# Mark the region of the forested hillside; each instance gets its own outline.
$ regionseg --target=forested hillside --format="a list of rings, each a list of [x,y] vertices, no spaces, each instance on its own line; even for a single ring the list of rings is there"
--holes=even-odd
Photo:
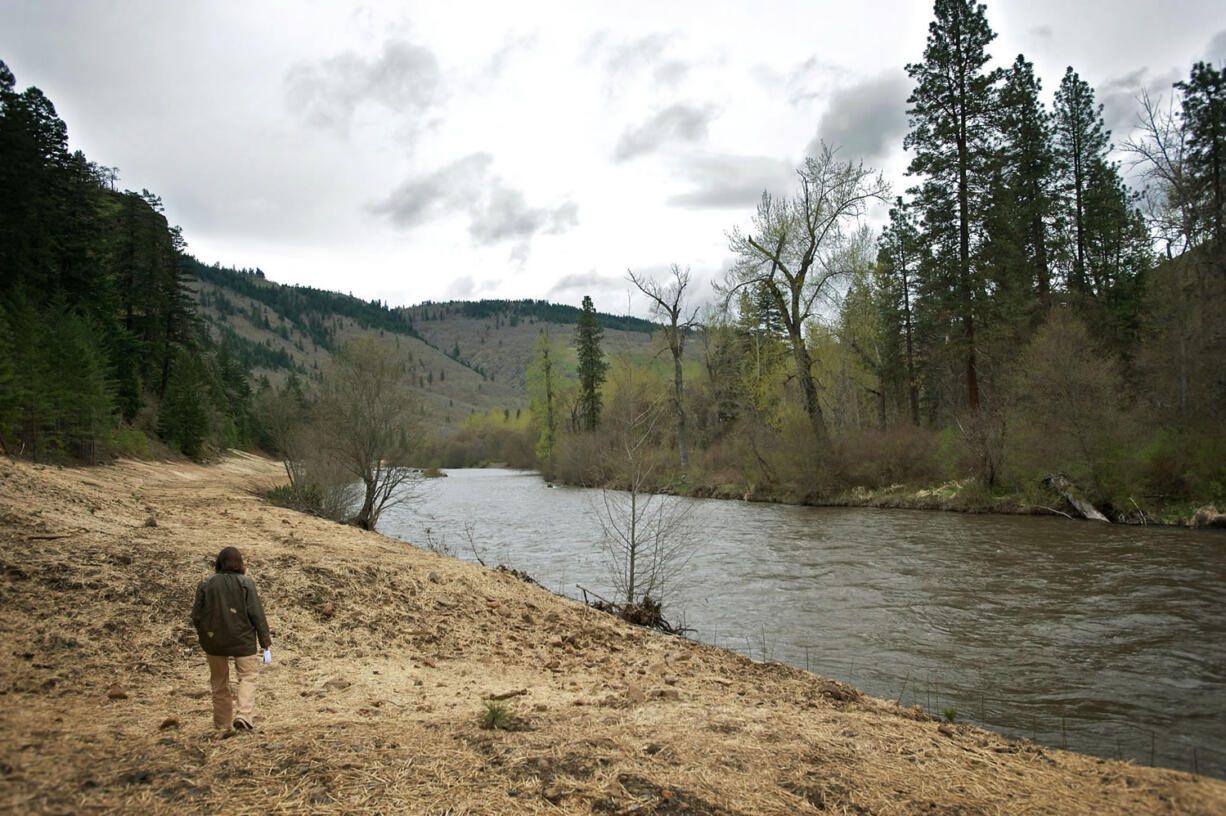
[[[114,171],[68,150],[67,130],[51,102],[35,87],[18,93],[13,74],[0,62],[0,220],[0,439],[4,451],[40,459],[67,457],[94,462],[109,450],[149,451],[150,436],[158,435],[190,455],[198,455],[205,443],[242,444],[249,430],[242,404],[248,385],[232,358],[215,352],[198,330],[179,230],[168,225],[155,194],[113,190]]]

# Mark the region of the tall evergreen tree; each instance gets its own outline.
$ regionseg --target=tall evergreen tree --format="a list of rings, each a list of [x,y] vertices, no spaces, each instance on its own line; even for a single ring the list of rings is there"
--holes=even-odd
[[[1033,65],[1019,54],[1006,75],[1000,95],[998,126],[1001,142],[998,157],[1007,191],[1007,205],[1018,232],[1019,255],[1024,267],[1022,274],[1033,288],[1041,312],[1046,313],[1051,305],[1050,232],[1055,215],[1055,160],[1050,117],[1039,98],[1041,83],[1034,74]]]
[[[1100,182],[1104,172],[1110,137],[1101,117],[1102,105],[1095,105],[1093,89],[1069,66],[1055,94],[1054,112],[1055,152],[1061,193],[1065,200],[1072,232],[1071,250],[1072,258],[1068,278],[1068,289],[1077,294],[1085,294],[1089,288],[1086,266],[1087,242],[1087,221],[1092,187]]]
[[[889,211],[890,223],[884,228],[880,240],[875,288],[882,311],[881,319],[888,335],[885,342],[886,373],[900,381],[905,392],[909,419],[913,425],[919,426],[919,386],[915,342],[915,308],[916,280],[921,253],[920,237],[909,207],[900,196]]]
[[[1183,120],[1189,131],[1187,163],[1197,202],[1198,219],[1204,232],[1214,244],[1218,253],[1226,250],[1226,70],[1214,67],[1211,63],[1197,62],[1193,67],[1188,80],[1174,85],[1183,92],[1182,105]]]
[[[603,331],[590,296],[583,296],[582,309],[577,321],[575,340],[577,352],[580,388],[578,398],[578,414],[582,429],[592,432],[599,426],[601,411],[601,387],[605,380],[608,365],[600,345],[603,338]]]
[[[927,240],[934,248],[928,288],[960,323],[968,407],[977,411],[980,402],[976,349],[976,302],[983,297],[977,269],[972,268],[972,253],[979,240],[976,219],[984,193],[982,183],[993,146],[994,85],[999,73],[984,69],[991,57],[986,48],[995,36],[986,19],[984,4],[976,5],[970,0],[936,0],[923,61],[908,65],[906,71],[917,84],[908,100],[911,129],[903,144],[915,153],[908,172],[925,178],[917,190],[917,204],[923,213]]]
[[[1116,165],[1109,160],[1110,135],[1101,118],[1102,105],[1095,102],[1093,89],[1069,66],[1055,96],[1054,112],[1056,168],[1062,208],[1069,227],[1066,255],[1070,258],[1067,275],[1070,300],[1097,338],[1123,357],[1130,354],[1137,329],[1141,298],[1140,278],[1150,263],[1149,236],[1135,196],[1125,185]]]

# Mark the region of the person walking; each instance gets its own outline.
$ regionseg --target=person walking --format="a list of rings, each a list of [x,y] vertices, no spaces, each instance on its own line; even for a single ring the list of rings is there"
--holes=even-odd
[[[247,574],[241,553],[234,547],[224,547],[215,559],[215,575],[198,582],[191,619],[208,662],[212,695],[214,728],[221,729],[252,730],[254,699],[261,658],[258,650],[263,648],[263,663],[271,662],[271,639],[262,604],[253,580]],[[232,698],[229,679],[229,663],[233,658],[237,680],[236,693]]]

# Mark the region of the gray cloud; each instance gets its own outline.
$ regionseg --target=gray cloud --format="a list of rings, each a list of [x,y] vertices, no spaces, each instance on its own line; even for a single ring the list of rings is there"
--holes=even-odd
[[[706,138],[709,123],[716,113],[711,106],[700,106],[678,103],[662,110],[641,125],[623,132],[614,151],[614,159],[619,162],[653,152],[669,142],[697,142]]]
[[[655,33],[635,38],[615,40],[609,31],[600,31],[593,35],[588,42],[586,62],[600,66],[605,74],[605,93],[611,95],[621,92],[628,79],[646,77],[654,88],[677,88],[689,77],[692,67],[690,62],[668,56],[668,50],[676,38],[673,34]]]
[[[482,76],[488,79],[497,79],[508,67],[512,61],[522,53],[529,52],[536,47],[539,41],[539,34],[535,33],[519,34],[507,37],[501,48],[491,55],[481,71]]]
[[[373,213],[387,216],[394,225],[406,229],[415,227],[431,219],[473,207],[492,163],[492,156],[487,153],[473,153],[430,173],[407,180],[398,187],[385,199],[370,208]]]
[[[795,177],[795,168],[786,162],[766,157],[749,156],[707,155],[685,158],[681,171],[693,185],[689,191],[668,199],[669,204],[698,209],[717,209],[753,207],[765,189],[775,192],[788,191]]]
[[[676,87],[687,78],[691,69],[691,64],[678,60],[669,60],[658,65],[653,72],[653,78],[658,85],[664,85],[672,87]]]
[[[847,71],[836,64],[827,62],[813,55],[797,66],[785,77],[779,78],[786,92],[788,101],[793,106],[809,106],[826,91],[831,83],[840,83],[847,78]]]
[[[817,134],[805,150],[812,156],[819,150],[821,141],[839,150],[845,157],[864,160],[870,163],[879,162],[898,150],[907,128],[906,104],[909,88],[906,78],[901,71],[889,71],[871,79],[852,85],[842,87],[833,94],[818,126]]]
[[[526,257],[532,238],[539,234],[557,234],[565,232],[578,224],[578,209],[575,203],[568,201],[552,208],[530,206],[521,191],[507,185],[492,169],[492,155],[479,151],[461,158],[435,171],[407,180],[390,193],[388,197],[370,206],[370,212],[386,217],[397,227],[411,229],[433,219],[458,214],[468,218],[470,235],[476,245],[488,246],[507,241],[517,242],[512,254],[521,259]]]
[[[1137,125],[1140,106],[1138,99],[1143,92],[1155,101],[1169,97],[1173,83],[1180,78],[1177,71],[1171,70],[1152,77],[1147,68],[1141,68],[1119,77],[1109,79],[1101,83],[1095,91],[1096,100],[1103,105],[1102,115],[1105,127],[1112,132],[1112,141],[1118,145]]]
[[[313,63],[300,63],[289,70],[285,78],[287,103],[310,123],[346,133],[357,109],[363,104],[373,102],[400,113],[415,113],[426,109],[436,100],[440,86],[440,70],[434,54],[426,48],[401,40],[387,40],[380,54],[370,59],[351,51]]]
[[[1206,60],[1218,65],[1226,62],[1226,30],[1222,30],[1213,36],[1206,50],[1205,57]]]
[[[546,296],[564,301],[571,300],[578,302],[583,295],[591,295],[598,310],[611,313],[616,312],[616,308],[610,306],[611,299],[626,292],[627,282],[621,276],[613,277],[600,274],[594,270],[583,273],[572,273],[557,280],[549,289]]]
[[[1054,34],[1053,28],[1049,25],[1044,24],[1031,28],[1028,32],[1030,36],[1039,41],[1049,43],[1053,40]]]
[[[505,186],[495,177],[487,194],[477,201],[470,211],[471,218],[470,233],[478,244],[489,245],[506,240],[520,240],[529,239],[538,233],[557,234],[565,232],[578,224],[578,208],[574,202],[566,202],[554,208],[533,207],[528,205],[521,191]]]

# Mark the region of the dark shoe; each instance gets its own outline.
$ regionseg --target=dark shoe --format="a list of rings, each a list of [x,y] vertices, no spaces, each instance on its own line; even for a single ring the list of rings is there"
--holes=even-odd
[[[236,731],[253,730],[252,724],[243,718],[237,718],[232,722],[233,727]]]

